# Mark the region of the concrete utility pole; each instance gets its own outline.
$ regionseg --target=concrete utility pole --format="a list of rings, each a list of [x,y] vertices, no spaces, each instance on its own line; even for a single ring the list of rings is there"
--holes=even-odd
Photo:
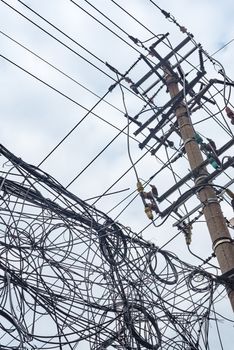
[[[234,292],[233,288],[234,270],[234,246],[224,217],[214,189],[205,181],[208,173],[205,167],[200,167],[198,172],[195,175],[195,185],[203,184],[201,188],[198,192],[198,196],[203,206],[203,210],[205,218],[212,241],[213,245],[213,249],[215,253],[221,269],[223,276],[224,277],[232,280],[232,288],[227,287],[227,292],[234,312]],[[187,156],[192,170],[200,166],[203,161],[202,154],[195,138],[195,134],[192,123],[185,104],[181,103],[176,107],[175,112],[177,119],[179,128],[184,144]],[[167,85],[171,98],[175,97],[180,92],[176,78],[165,67],[165,77]]]

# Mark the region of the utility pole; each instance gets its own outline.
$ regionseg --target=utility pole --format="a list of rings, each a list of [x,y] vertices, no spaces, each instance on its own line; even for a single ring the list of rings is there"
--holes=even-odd
[[[234,311],[234,292],[233,288],[234,270],[234,245],[225,221],[218,199],[214,190],[210,184],[206,182],[207,175],[209,175],[206,168],[201,166],[203,159],[199,146],[196,140],[195,133],[186,105],[183,101],[176,106],[175,107],[175,112],[180,132],[191,169],[192,170],[199,168],[199,169],[195,175],[195,186],[201,185],[201,189],[198,189],[198,197],[203,206],[203,211],[213,245],[213,249],[219,263],[223,276],[231,281],[232,288],[227,287],[227,290],[233,311]],[[180,93],[176,77],[166,68],[164,68],[166,84],[171,98],[175,97]]]
[[[191,171],[173,186],[160,196],[156,196],[157,204],[160,203],[189,180],[193,179],[195,183],[194,190],[201,203],[203,213],[206,221],[213,245],[213,250],[217,258],[222,274],[220,278],[226,287],[232,307],[234,312],[234,245],[219,203],[220,199],[216,194],[211,182],[215,178],[234,163],[234,158],[230,156],[226,163],[221,163],[218,156],[234,145],[233,138],[216,152],[216,146],[210,145],[212,151],[209,151],[199,134],[195,132],[189,113],[205,110],[204,104],[216,105],[215,96],[218,90],[216,86],[220,84],[234,87],[234,83],[229,79],[222,80],[218,79],[204,79],[206,73],[203,49],[200,44],[195,43],[192,35],[188,35],[180,43],[173,47],[167,43],[169,32],[159,38],[148,48],[137,39],[133,38],[143,49],[149,53],[149,57],[141,55],[135,64],[143,64],[148,66],[149,70],[137,80],[131,82],[130,88],[143,99],[146,103],[138,114],[132,119],[138,125],[138,129],[134,132],[135,136],[148,129],[145,139],[138,145],[141,149],[155,141],[151,155],[156,154],[161,147],[173,148],[177,139],[170,140],[172,133],[176,133],[183,142],[183,146],[178,154],[170,160],[171,164],[178,160],[186,152]],[[153,210],[162,218],[167,217],[172,211],[179,216],[179,221],[174,226],[181,230],[181,225],[188,225],[197,221],[196,216],[190,221],[190,216],[197,211],[191,211],[184,216],[178,214],[178,209],[182,202],[178,200],[162,211],[150,204],[146,207]],[[138,119],[148,106],[152,106],[152,116],[140,123]],[[196,72],[187,71],[187,63],[189,58],[195,60]],[[171,98],[161,100],[161,90],[165,86]],[[226,106],[227,117],[231,118],[231,123],[234,124],[234,112]],[[210,175],[205,166],[210,163],[216,169]],[[154,103],[157,97],[160,107]],[[147,216],[152,220],[152,215],[146,212]],[[203,160],[202,150],[207,157]],[[228,190],[229,183],[224,189]],[[183,197],[183,204],[187,199]],[[231,191],[229,196],[234,197]],[[183,33],[187,32],[184,27]],[[166,45],[168,50],[164,50]],[[139,192],[143,191],[140,187]],[[165,44],[161,50],[163,43]]]

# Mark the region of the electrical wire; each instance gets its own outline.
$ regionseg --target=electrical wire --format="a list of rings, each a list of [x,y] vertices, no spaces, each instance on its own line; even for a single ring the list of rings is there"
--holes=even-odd
[[[41,348],[64,347],[85,340],[90,348],[105,344],[106,339],[113,339],[114,346],[121,346],[126,348],[151,347],[156,343],[165,348],[177,347],[180,340],[185,346],[209,348],[209,326],[212,322],[210,315],[218,282],[215,278],[201,269],[197,277],[208,277],[209,284],[200,283],[202,291],[190,284],[197,271],[194,267],[184,263],[170,254],[162,253],[160,249],[143,240],[139,240],[138,235],[133,234],[129,235],[123,234],[119,226],[104,214],[66,192],[63,188],[41,174],[33,172],[30,166],[15,176],[11,171],[19,170],[24,165],[14,163],[12,169],[2,174],[4,178],[1,183],[1,191],[6,197],[2,198],[1,215],[2,224],[5,229],[0,232],[0,239],[9,241],[11,245],[4,245],[1,270],[7,271],[13,292],[21,291],[21,302],[16,298],[21,315],[29,315],[32,310],[31,299],[39,308],[32,313],[43,318],[46,313],[54,323],[57,333],[52,337],[35,332],[33,336]],[[161,253],[165,261],[165,266],[159,272],[149,273],[151,258],[159,259]],[[131,167],[136,173],[135,166],[141,158],[133,163],[130,151],[130,135],[129,128],[126,134]],[[69,240],[60,232],[58,224],[66,228],[70,226]],[[124,330],[119,340],[113,330],[118,331],[119,324],[124,325]],[[202,328],[204,322],[206,326],[201,342],[197,330]],[[62,242],[50,238],[50,234],[59,230],[58,238]],[[168,285],[174,277],[176,281],[173,287],[173,296]],[[120,86],[125,111],[128,116],[123,89]],[[183,297],[183,289],[187,286],[193,290]],[[185,198],[183,196],[172,206],[172,210]],[[138,319],[143,320],[148,324],[142,326]],[[177,237],[179,233],[167,242],[164,246]],[[12,341],[18,346],[16,336]],[[40,192],[52,198],[48,200]],[[17,178],[17,183],[13,182],[11,178]],[[24,317],[24,328],[28,324]],[[78,314],[80,325],[76,324]],[[22,261],[18,266],[14,261]],[[160,318],[160,327],[156,325]],[[200,345],[196,343],[196,339],[200,340]],[[186,193],[193,193],[194,188]],[[154,326],[154,333],[149,330]],[[151,333],[158,335],[158,340]],[[152,148],[148,147],[146,155]],[[225,86],[221,93],[225,94]],[[40,315],[40,307],[44,310]],[[28,181],[29,187],[24,187]],[[86,113],[92,112],[94,107]],[[17,229],[20,234],[16,236]],[[0,273],[0,279],[4,281]],[[36,322],[32,324],[37,327]]]
[[[122,97],[123,104],[125,112],[125,114],[127,117],[127,150],[129,159],[131,163],[133,169],[135,173],[136,179],[138,181],[139,181],[139,177],[137,172],[136,167],[134,163],[131,155],[130,146],[130,124],[129,115],[126,104],[124,93],[123,89],[121,85],[119,85]],[[117,81],[119,78],[117,74],[117,76]]]
[[[94,105],[91,109],[86,108],[75,100],[70,97],[51,85],[47,83],[35,75],[25,69],[14,62],[8,58],[2,55],[0,55],[0,57],[4,59],[24,72],[28,74],[37,80],[53,90],[73,103],[87,111],[85,115],[61,140],[43,159],[39,164],[39,166],[43,164],[54,151],[58,149],[58,148],[71,134],[89,114],[91,114],[95,116],[109,125],[120,131],[118,135],[124,132],[124,128],[122,132],[118,127],[107,121],[95,113],[93,113],[93,111],[98,104],[101,103],[110,92],[109,88],[108,90]],[[136,139],[135,140],[138,142]]]
[[[101,99],[101,97],[97,94],[88,88],[84,85],[80,83],[80,82],[69,75],[67,74],[63,71],[34,52],[7,34],[2,31],[0,31],[0,35],[1,34],[19,46],[27,51],[40,60],[45,63],[64,76],[79,86],[83,89],[99,99]],[[103,102],[104,102],[117,111],[123,114],[125,113],[111,103],[106,100],[103,100]]]
[[[1,219],[5,229],[0,232],[0,243],[5,239],[14,245],[6,246],[1,255],[1,269],[8,273],[8,289],[11,288],[11,294],[20,290],[21,297],[18,301],[17,309],[24,321],[24,329],[37,346],[46,349],[61,346],[66,349],[67,346],[82,341],[91,346],[100,344],[113,335],[113,330],[118,330],[118,322],[125,325],[124,339],[129,346],[141,345],[148,346],[156,341],[165,347],[168,343],[172,329],[175,337],[183,340],[184,344],[193,344],[197,336],[197,329],[193,324],[199,325],[209,311],[212,300],[209,293],[216,293],[215,276],[185,263],[175,256],[144,240],[128,230],[128,235],[122,231],[123,226],[118,225],[103,213],[73,195],[47,175],[15,156],[2,146],[1,153],[12,165],[11,170],[6,174],[1,189],[9,196],[2,202]],[[144,314],[146,327],[140,337],[131,331],[138,327],[138,323],[129,323],[128,316],[134,311],[137,318]],[[56,327],[57,331],[45,336],[40,325],[39,318]],[[24,219],[27,229],[22,230],[22,222],[21,215],[26,207],[34,214],[38,213],[42,220],[35,222],[35,214]],[[12,220],[6,223],[2,219],[10,211]],[[197,286],[195,276],[205,277],[204,281]],[[11,337],[11,346],[17,346],[18,339]],[[49,220],[43,221],[43,210],[48,212]],[[157,331],[152,341],[151,323]],[[182,291],[189,286],[191,294],[183,295]],[[158,265],[156,261],[161,258],[165,260],[163,266]],[[33,335],[28,328],[33,317]],[[23,344],[28,344],[21,329]],[[38,307],[33,310],[31,306],[32,300]],[[159,327],[155,322],[160,316],[161,322]],[[20,215],[14,210],[22,206]],[[15,258],[21,261],[20,265],[14,264]],[[9,250],[14,246],[14,253],[12,257]],[[45,196],[41,196],[41,185]],[[128,310],[122,311],[121,304]],[[12,333],[4,330],[6,336]],[[22,203],[18,202],[18,197],[22,198]],[[174,296],[169,286],[173,286]],[[20,232],[16,239],[15,232]],[[197,293],[202,293],[198,300]],[[150,305],[151,313],[147,311]],[[17,182],[13,181],[15,175]],[[34,188],[30,187],[34,182]],[[207,342],[209,336],[207,331]]]
[[[11,9],[28,21],[53,39],[55,40],[67,49],[86,62],[105,75],[112,80],[114,79],[107,73],[97,66],[81,55],[59,39],[50,33],[33,21],[26,16],[22,13],[9,4],[3,0],[1,0],[1,2],[8,6]],[[101,63],[105,64],[105,62],[98,58],[97,58]],[[48,22],[52,27],[53,25],[48,20]],[[66,37],[66,34],[61,31],[63,35],[64,34]],[[70,40],[74,40],[73,39],[69,37]],[[78,46],[81,46],[79,45],[81,44],[77,43]],[[28,7],[31,11],[32,9]],[[37,15],[40,17],[41,17],[39,14]],[[47,20],[43,18],[46,22]],[[59,31],[59,30],[57,27],[56,29]],[[21,2],[20,0],[17,1]],[[23,4],[26,6],[28,5]]]

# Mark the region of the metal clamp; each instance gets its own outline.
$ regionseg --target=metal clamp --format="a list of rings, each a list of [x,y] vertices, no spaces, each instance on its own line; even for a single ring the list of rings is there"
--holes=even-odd
[[[207,174],[203,174],[199,175],[197,178],[196,176],[195,183],[196,186],[200,184],[201,183],[205,185],[203,186],[208,186],[210,185],[206,182],[202,182],[205,180],[206,180],[207,176]]]
[[[186,146],[189,142],[194,141],[196,140],[194,139],[196,138],[192,137],[187,139],[184,141],[184,146]]]
[[[186,117],[188,117],[188,112],[185,105],[181,103],[182,104],[178,104],[176,107],[177,109],[179,108],[183,109],[182,108],[184,109],[179,113],[177,111],[177,118]]]
[[[213,249],[214,253],[215,251],[219,245],[223,244],[224,243],[233,243],[233,240],[231,238],[227,237],[221,237],[217,239],[213,242]]]
[[[202,202],[203,208],[209,205],[210,204],[215,203],[219,203],[219,202],[217,198],[208,198],[208,199]]]

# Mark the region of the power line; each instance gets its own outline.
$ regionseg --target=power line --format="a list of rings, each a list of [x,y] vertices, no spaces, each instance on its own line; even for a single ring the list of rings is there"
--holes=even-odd
[[[34,25],[59,43],[66,48],[90,65],[95,68],[116,83],[118,83],[114,78],[93,63],[63,42],[47,31],[42,27],[33,21],[16,9],[7,3],[3,0],[0,0],[6,5],[25,19]],[[18,0],[20,2],[31,11],[50,25],[55,29],[62,33],[64,36],[68,38],[75,43],[80,47],[89,53],[94,57],[96,58],[102,63],[114,72],[116,69],[110,65],[106,62],[105,62],[97,56],[93,54],[92,53],[92,52],[88,50],[74,39],[69,36],[49,21],[25,4],[22,1]],[[127,87],[123,85],[124,89],[128,90],[129,92],[135,96],[140,99],[142,99],[143,98],[139,95],[135,94],[132,90]]]
[[[135,51],[141,54],[141,52],[134,46],[129,43],[119,35],[94,16],[86,10],[79,5],[73,0],[68,0],[70,1],[76,6],[86,13],[86,14],[92,18],[102,26],[109,31],[115,36],[117,37],[126,44],[130,47]],[[113,21],[101,11],[89,2],[90,1],[85,0],[86,4],[87,3],[105,18],[109,21],[120,30],[129,37],[131,36],[122,28]],[[156,34],[155,37],[157,37]]]
[[[59,94],[78,106],[87,111],[87,112],[83,118],[76,124],[60,142],[54,147],[44,159],[40,162],[38,166],[40,166],[67,138],[80,124],[90,113],[99,119],[121,132],[125,133],[126,132],[120,130],[119,128],[114,125],[93,112],[93,110],[99,103],[103,101],[103,100],[110,92],[109,90],[104,94],[94,106],[90,109],[87,108],[82,105],[75,100],[70,97],[51,85],[47,83],[35,75],[25,69],[6,57],[0,54],[0,58],[1,57],[10,63],[39,81]],[[138,142],[135,138],[131,136],[131,137],[134,141]]]
[[[87,169],[102,153],[118,138],[128,126],[126,126],[112,139],[111,140],[90,162],[72,179],[66,187],[67,188],[78,179],[79,176],[84,173]],[[101,197],[103,197],[103,195],[99,196],[98,195],[98,200]],[[128,120],[128,124],[129,126],[129,122]],[[105,195],[107,195],[106,193]]]
[[[156,36],[154,32],[153,32],[146,26],[135,17],[129,12],[113,0],[109,0],[113,3],[129,16],[135,21],[139,24],[150,33],[155,37]]]
[[[92,56],[93,57],[100,62],[105,65],[105,62],[99,57],[94,54],[85,47],[79,43],[73,38],[67,34],[62,30],[56,26],[50,21],[49,21],[44,17],[34,10],[29,6],[22,1],[20,0],[17,1],[20,3],[29,10],[40,18],[45,22],[62,34],[67,38],[77,45]],[[17,12],[19,13],[18,10]]]
[[[101,97],[90,89],[86,87],[86,86],[82,84],[76,79],[72,77],[54,65],[37,54],[30,49],[25,46],[21,43],[2,31],[0,31],[0,33],[10,40],[18,45],[39,59],[46,64],[51,67],[58,72],[73,82],[88,92],[99,99],[101,98]],[[117,107],[115,106],[111,103],[104,99],[103,102],[104,102],[119,112],[124,115],[124,112]]]
[[[112,80],[116,81],[115,80],[114,78],[90,61],[81,55],[59,39],[57,38],[42,27],[33,21],[9,4],[7,3],[3,0],[0,1],[6,5],[25,19],[34,25],[39,29],[43,31],[46,34],[58,42],[67,49],[69,50],[87,63],[89,64],[102,73]],[[68,36],[64,32],[57,28],[51,23],[35,12],[39,17],[43,19],[49,24],[53,27],[55,28],[71,40],[75,42],[78,46],[83,47],[73,39]],[[105,64],[105,63],[102,59],[97,58],[101,63]],[[23,3],[21,3],[25,5],[23,6],[29,7]],[[33,11],[30,7],[29,10]],[[90,52],[84,48],[84,50]],[[17,1],[21,2],[20,0]],[[96,57],[95,55],[92,56]]]

